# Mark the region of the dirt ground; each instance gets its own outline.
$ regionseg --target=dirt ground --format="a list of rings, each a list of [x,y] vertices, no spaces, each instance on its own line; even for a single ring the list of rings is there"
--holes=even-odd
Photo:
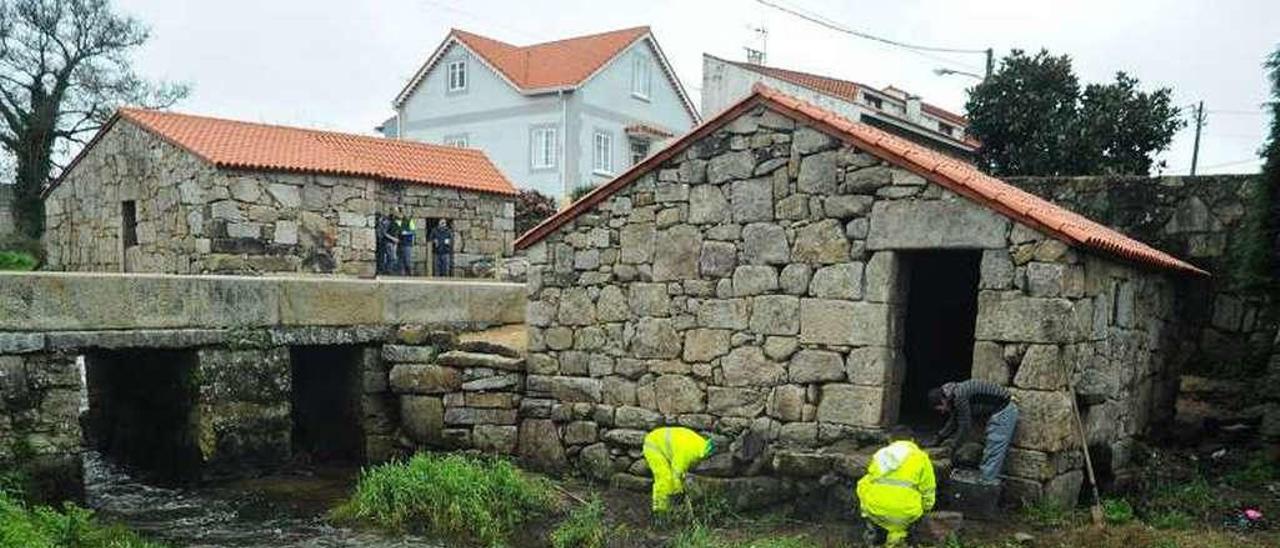
[[[1077,547],[1130,548],[1142,547],[1175,548],[1280,547],[1280,525],[1266,525],[1280,517],[1280,462],[1264,447],[1220,448],[1203,457],[1194,450],[1146,450],[1146,470],[1129,491],[1103,495],[1108,521],[1101,527],[1092,526],[1087,505],[1067,510],[1043,507],[1005,510],[1006,519],[993,522],[966,520],[954,534],[942,539],[914,539],[913,546],[951,548]],[[608,545],[620,547],[661,546],[835,547],[860,545],[861,523],[857,521],[852,508],[841,508],[826,502],[805,507],[794,504],[726,516],[711,527],[714,541],[710,544],[676,543],[682,527],[652,522],[647,493],[610,489],[573,479],[559,482],[569,506],[598,494],[605,504],[608,524],[617,528]],[[553,528],[558,516],[530,530],[519,546],[547,546],[547,534]],[[1254,527],[1242,528],[1236,518],[1242,508],[1258,509],[1265,518]]]

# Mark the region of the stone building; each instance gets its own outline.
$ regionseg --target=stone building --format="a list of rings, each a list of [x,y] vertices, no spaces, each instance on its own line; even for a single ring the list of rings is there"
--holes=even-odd
[[[644,430],[659,424],[682,424],[720,437],[726,447],[741,433],[754,430],[769,441],[764,456],[721,466],[726,475],[810,479],[859,473],[881,430],[891,424],[937,426],[923,395],[944,381],[976,377],[1010,386],[1024,412],[1006,467],[1006,493],[1015,499],[1074,501],[1083,482],[1081,444],[1072,419],[1072,397],[1080,403],[1091,453],[1106,482],[1122,480],[1132,468],[1134,440],[1171,417],[1176,389],[1176,288],[1204,271],[935,152],[759,85],[752,95],[516,240],[529,262],[529,352],[523,409],[551,408],[537,429],[554,433],[563,452],[543,452],[623,484],[647,473],[639,451]]]
[[[416,272],[426,272],[426,231],[439,219],[450,219],[455,231],[455,274],[465,273],[473,263],[511,254],[515,189],[481,151],[138,109],[120,109],[45,193],[47,269],[66,270],[189,273],[303,272],[373,274],[375,258],[374,215],[400,209],[416,221],[419,230]]]

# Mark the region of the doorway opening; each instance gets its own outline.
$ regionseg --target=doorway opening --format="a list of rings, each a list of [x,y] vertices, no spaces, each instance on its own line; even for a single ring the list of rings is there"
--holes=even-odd
[[[137,470],[150,479],[163,483],[170,483],[196,479],[202,462],[198,444],[196,403],[198,396],[196,373],[198,360],[195,352],[186,350],[154,350],[126,349],[93,351],[84,355],[87,405],[86,440],[111,460]]]
[[[932,250],[901,253],[909,268],[903,353],[906,364],[900,404],[900,422],[914,427],[930,429],[940,427],[944,419],[929,406],[927,395],[929,390],[946,382],[968,379],[971,375],[981,250]]]
[[[301,456],[313,462],[360,463],[363,456],[363,431],[360,424],[360,397],[362,393],[361,359],[363,351],[362,347],[347,345],[318,345],[290,347],[292,387],[291,399],[292,431],[292,451],[295,456]]]

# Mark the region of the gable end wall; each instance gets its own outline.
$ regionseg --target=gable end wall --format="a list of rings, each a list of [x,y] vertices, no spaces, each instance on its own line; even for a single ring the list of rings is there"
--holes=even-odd
[[[744,431],[756,431],[770,443],[772,458],[762,464],[735,468],[730,474],[816,477],[826,473],[855,474],[844,461],[817,453],[821,447],[865,443],[867,435],[895,422],[903,374],[902,344],[906,294],[903,251],[921,249],[977,249],[982,255],[973,375],[1012,387],[1024,415],[1007,466],[1011,496],[1073,501],[1081,483],[1079,442],[1069,418],[1068,376],[1082,401],[1091,443],[1109,452],[1107,461],[1118,470],[1128,467],[1133,439],[1167,417],[1171,409],[1172,285],[1167,276],[1076,251],[924,179],[766,109],[757,108],[719,129],[526,250],[529,263],[529,356],[526,402],[556,422],[564,453],[600,477],[644,474],[639,444],[645,430],[660,424],[684,425],[720,438],[723,448]],[[587,439],[570,434],[589,421],[601,434]]]

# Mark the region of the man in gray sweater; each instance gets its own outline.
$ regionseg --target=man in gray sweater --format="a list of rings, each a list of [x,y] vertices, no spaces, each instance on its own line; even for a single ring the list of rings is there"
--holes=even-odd
[[[987,420],[985,443],[980,469],[983,480],[996,483],[1017,425],[1019,410],[1011,394],[1003,387],[987,381],[970,379],[965,381],[945,383],[940,387],[930,390],[928,396],[931,406],[949,418],[937,437],[936,443],[946,443],[953,453],[966,439],[975,420]]]

